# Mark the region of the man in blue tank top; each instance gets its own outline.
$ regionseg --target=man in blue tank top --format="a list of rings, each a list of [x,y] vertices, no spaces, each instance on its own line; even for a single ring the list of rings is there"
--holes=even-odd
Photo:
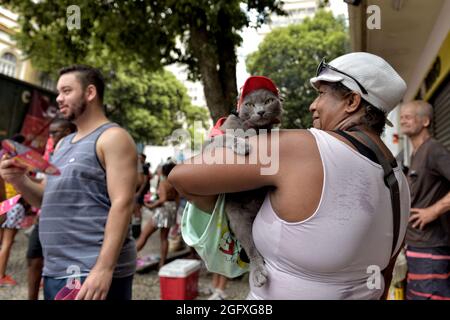
[[[127,132],[107,119],[103,110],[104,81],[100,72],[92,67],[76,65],[61,70],[57,86],[58,93],[57,102],[62,116],[76,124],[77,132],[67,136],[56,146],[52,161],[61,171],[60,176],[50,176],[41,184],[31,181],[25,174],[25,168],[21,167],[5,155],[0,163],[0,174],[4,180],[12,184],[25,198],[32,205],[41,208],[39,236],[43,247],[44,263],[44,299],[54,299],[57,293],[64,287],[77,290],[76,299],[132,299],[132,282],[135,269],[136,253],[135,245],[129,229],[130,221],[134,206],[134,193],[137,175],[136,169],[137,155],[135,143]],[[81,288],[76,279],[82,283]]]

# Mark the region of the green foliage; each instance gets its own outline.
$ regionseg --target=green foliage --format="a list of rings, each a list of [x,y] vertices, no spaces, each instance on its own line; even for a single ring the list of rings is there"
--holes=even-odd
[[[216,118],[233,107],[237,96],[236,79],[236,56],[235,49],[242,41],[238,31],[250,24],[249,10],[256,16],[255,25],[261,24],[271,12],[283,13],[280,9],[281,2],[277,0],[160,0],[156,1],[134,0],[64,0],[41,1],[28,0],[1,0],[19,15],[21,30],[17,37],[18,45],[32,60],[35,66],[44,71],[52,71],[62,66],[78,62],[92,63],[107,70],[123,65],[134,64],[143,70],[151,71],[159,70],[161,66],[179,62],[188,66],[190,79],[200,79],[205,87],[207,103],[213,117]],[[77,4],[81,12],[81,28],[69,30],[66,25],[68,6]]]
[[[108,116],[122,125],[129,130],[133,137],[137,141],[159,145],[165,143],[165,139],[176,129],[181,128],[184,122],[192,127],[194,120],[201,121],[205,128],[209,117],[207,109],[192,105],[185,88],[169,71],[147,72],[120,69],[113,77],[107,90],[105,98],[108,108]]]
[[[174,37],[169,38],[167,29],[157,19],[150,23],[141,23],[154,15],[144,8],[142,2],[112,1],[101,1],[81,0],[76,3],[81,9],[81,28],[69,30],[66,26],[67,15],[66,10],[74,2],[65,0],[36,2],[25,0],[9,2],[10,8],[18,12],[21,31],[15,36],[18,44],[39,70],[49,73],[53,78],[57,78],[56,69],[75,63],[88,64],[98,67],[105,76],[107,84],[105,100],[108,116],[126,128],[137,142],[163,144],[165,138],[187,121],[190,126],[195,119],[201,121],[207,127],[208,111],[202,107],[192,106],[184,86],[169,72],[162,70],[162,64],[172,59],[166,53],[174,48]]]
[[[348,38],[344,20],[340,18],[334,18],[331,12],[319,10],[313,19],[306,18],[302,23],[282,28],[275,29],[264,38],[257,51],[248,56],[246,63],[250,74],[267,76],[274,80],[279,88],[284,99],[284,106],[285,112],[282,120],[283,128],[306,128],[311,126],[311,117],[308,109],[311,103],[316,98],[316,93],[309,83],[309,79],[315,75],[318,63],[324,57],[329,61],[345,53],[348,49]]]

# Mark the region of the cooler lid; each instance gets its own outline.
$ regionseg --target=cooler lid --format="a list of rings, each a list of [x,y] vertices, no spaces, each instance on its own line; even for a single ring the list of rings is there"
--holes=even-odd
[[[163,266],[159,271],[158,275],[165,277],[185,277],[201,268],[201,260],[187,259],[177,259]]]

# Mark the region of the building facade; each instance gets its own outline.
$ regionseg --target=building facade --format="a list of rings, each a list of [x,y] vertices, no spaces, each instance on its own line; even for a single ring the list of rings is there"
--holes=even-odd
[[[291,24],[296,24],[300,23],[307,17],[313,17],[318,8],[318,0],[284,0],[282,8],[286,13],[286,15],[271,14],[270,18],[268,23],[262,26],[258,31],[260,35],[264,36],[275,28],[280,27],[285,27]]]
[[[30,60],[25,58],[23,54],[17,46],[13,37],[19,28],[18,21],[18,15],[0,6],[0,73],[13,78],[20,80],[51,90],[55,90],[55,83],[48,75],[33,68]]]
[[[416,99],[422,99],[432,103],[434,110],[434,120],[433,127],[436,138],[441,141],[450,151],[450,0],[435,0],[431,1],[413,0],[394,0],[390,1],[376,0],[364,0],[360,1],[348,1],[349,19],[352,51],[363,51],[376,54],[384,58],[396,69],[406,82],[408,89],[402,101],[406,102]],[[396,126],[386,131],[384,138],[394,155],[404,148],[409,155],[411,148],[406,138],[402,137],[399,128],[399,108],[395,108],[389,117]],[[380,23],[377,27],[373,19],[378,19]]]
[[[203,87],[200,81],[193,82],[188,79],[188,73],[185,66],[177,64],[173,64],[166,67],[166,70],[172,72],[179,81],[186,87],[188,95],[191,99],[192,104],[198,106],[206,108],[207,105],[203,90]]]

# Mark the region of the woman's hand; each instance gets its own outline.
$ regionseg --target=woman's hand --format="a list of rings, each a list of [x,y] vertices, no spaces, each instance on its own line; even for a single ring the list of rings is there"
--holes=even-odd
[[[151,209],[155,208],[155,203],[154,202],[152,203],[144,203],[144,206],[148,208],[149,209]]]

